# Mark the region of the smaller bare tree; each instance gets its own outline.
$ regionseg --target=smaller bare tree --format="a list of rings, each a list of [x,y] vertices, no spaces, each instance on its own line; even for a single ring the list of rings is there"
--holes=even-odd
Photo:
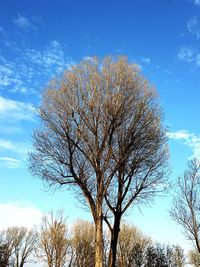
[[[172,209],[170,213],[174,221],[181,225],[184,231],[187,238],[193,242],[199,254],[200,252],[200,163],[197,159],[193,159],[193,160],[189,162],[188,167],[183,176],[178,178],[178,192],[174,199]]]
[[[125,224],[123,224],[119,235],[119,240],[117,257],[118,261],[118,265],[116,266],[122,267],[126,266],[127,267],[135,266],[140,267],[144,265],[146,251],[148,247],[152,242],[150,238],[144,235],[138,228],[133,225]]]
[[[65,222],[65,220],[63,217],[62,212],[58,211],[55,215],[52,211],[49,215],[43,215],[40,231],[39,238],[39,242],[37,250],[37,254],[38,258],[47,263],[48,267],[64,267],[66,263],[67,259],[67,255],[69,247],[69,243],[68,232]]]
[[[35,250],[37,242],[37,235],[36,231],[27,229],[28,228],[22,227],[11,227],[1,232],[1,239],[3,243],[2,244],[1,248],[3,248],[3,261],[8,265],[4,265],[7,266],[11,264],[16,267],[23,267],[26,262],[33,252]]]
[[[9,245],[3,238],[2,231],[0,234],[0,266],[3,267],[7,267],[9,263],[9,259],[11,255],[12,250],[10,253],[9,249]]]
[[[72,245],[74,249],[74,265],[72,266],[87,267],[92,267],[96,264],[94,263],[95,255],[95,228],[93,224],[87,221],[77,220],[73,227],[72,241]]]
[[[183,248],[178,245],[174,246],[173,247],[173,262],[176,267],[184,267],[185,265],[185,257]]]
[[[189,260],[189,264],[194,267],[199,267],[200,265],[200,256],[199,252],[195,250],[191,250],[190,252],[189,250],[188,256]]]

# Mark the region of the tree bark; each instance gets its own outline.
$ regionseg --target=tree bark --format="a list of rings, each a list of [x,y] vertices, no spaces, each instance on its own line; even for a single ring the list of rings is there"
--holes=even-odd
[[[117,249],[118,240],[120,229],[120,224],[121,216],[119,214],[115,214],[114,223],[113,228],[111,232],[111,239],[110,246],[109,257],[109,261],[108,266],[111,267],[115,267],[116,265]]]
[[[102,214],[98,214],[96,219],[95,226],[95,244],[96,242],[95,251],[95,267],[103,267],[103,245],[104,247],[103,240],[103,221]]]

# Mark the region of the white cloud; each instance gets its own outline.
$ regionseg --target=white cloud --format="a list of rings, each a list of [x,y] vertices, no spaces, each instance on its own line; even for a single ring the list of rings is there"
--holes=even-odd
[[[29,204],[22,202],[12,202],[10,203],[0,203],[0,219],[1,217],[0,224],[0,229],[4,229],[11,226],[24,226],[30,228],[40,223],[42,217],[42,213],[40,210],[33,206]]]
[[[38,90],[39,90],[51,79],[53,75],[56,75],[69,68],[75,63],[71,58],[66,56],[64,50],[62,46],[57,40],[50,41],[45,47],[41,49],[29,47],[22,50],[18,48],[15,51],[15,56],[10,60],[1,56],[0,57],[0,83],[1,89],[7,89],[5,90],[12,93],[33,94],[38,94]]]
[[[197,67],[199,67],[200,65],[200,52],[198,52],[198,51],[188,47],[182,47],[179,51],[177,55],[178,59],[184,61],[188,63],[192,63]]]
[[[4,28],[0,26],[0,33],[1,37],[5,38],[6,36],[6,34]]]
[[[17,168],[24,167],[26,160],[27,153],[31,150],[31,145],[24,143],[20,143],[9,141],[11,140],[0,139],[0,167],[12,169]]]
[[[28,153],[28,150],[29,152],[31,148],[32,147],[25,143],[20,143],[9,141],[11,140],[0,139],[0,152],[1,150],[5,151],[5,150],[14,152],[18,154],[24,155]]]
[[[189,32],[190,33],[197,37],[199,40],[200,36],[200,27],[198,18],[195,16],[187,22],[187,28]]]
[[[178,59],[183,60],[187,62],[191,62],[194,61],[194,53],[193,49],[192,49],[188,47],[183,47],[179,50],[178,55]]]
[[[10,169],[14,169],[18,168],[22,166],[22,164],[21,160],[9,157],[0,157],[0,167],[2,167]]]
[[[196,64],[198,66],[200,66],[200,54],[199,52],[196,56],[196,60],[195,58]]]
[[[183,142],[186,145],[192,149],[192,153],[193,153],[191,157],[193,157],[200,158],[200,135],[197,135],[193,133],[191,133],[185,130],[179,130],[181,131],[174,132],[170,132],[167,134],[170,139],[178,140]]]
[[[65,68],[69,68],[73,62],[70,58],[66,58],[63,49],[61,45],[57,40],[52,40],[44,50],[28,49],[25,50],[24,55],[25,53],[25,58],[29,60],[31,63],[43,68],[43,71],[51,72],[53,70],[50,68],[55,68],[56,72],[60,72],[64,70]]]
[[[11,62],[0,56],[0,84],[1,88],[5,88],[10,92],[14,92],[27,93],[27,90],[25,90],[25,86],[24,82],[23,75],[25,75],[26,79],[29,78],[29,72],[24,69],[23,64],[19,64],[19,62]]]
[[[5,121],[3,120],[10,121],[24,121],[22,120],[29,121],[34,121],[34,118],[36,114],[35,109],[32,104],[22,102],[5,98],[1,96],[0,97],[0,121]]]
[[[147,57],[143,57],[142,60],[145,64],[149,65],[151,63],[151,59]]]
[[[29,20],[28,18],[24,16],[19,14],[18,17],[13,20],[14,24],[18,26],[19,28],[26,29],[34,29],[35,31],[36,27],[30,22],[30,18]]]
[[[198,6],[200,6],[200,0],[194,0],[194,4]]]
[[[188,139],[190,134],[186,131],[182,130],[175,132],[171,132],[167,133],[168,137],[172,139],[179,140],[186,140]]]
[[[3,124],[1,124],[0,130],[0,134],[4,135],[5,136],[11,135],[22,134],[27,130],[19,127],[21,126],[18,125],[16,125],[14,126],[13,124],[11,125],[6,122]]]

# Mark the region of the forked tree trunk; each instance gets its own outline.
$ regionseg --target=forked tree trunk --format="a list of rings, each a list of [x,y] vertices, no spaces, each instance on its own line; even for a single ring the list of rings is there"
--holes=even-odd
[[[114,223],[113,228],[111,232],[111,240],[110,244],[109,259],[108,266],[111,267],[115,267],[116,265],[117,249],[118,240],[119,236],[120,228],[120,222],[121,216],[119,214],[115,214]]]
[[[104,248],[103,239],[103,223],[102,216],[98,216],[97,220],[96,218],[95,233],[95,267],[103,267],[103,246]]]

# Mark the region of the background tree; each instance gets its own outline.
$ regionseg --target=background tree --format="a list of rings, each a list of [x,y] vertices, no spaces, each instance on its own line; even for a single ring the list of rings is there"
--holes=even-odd
[[[197,250],[200,254],[200,164],[198,160],[194,159],[188,163],[188,168],[185,172],[183,176],[179,178],[178,183],[178,191],[177,195],[174,199],[172,209],[170,213],[174,221],[181,225],[187,238],[193,242]]]
[[[147,249],[151,244],[152,243],[151,239],[143,234],[139,229],[132,225],[127,224],[123,224],[119,235],[119,240],[117,258],[117,266],[122,267],[127,266],[125,267],[130,267],[135,266],[140,267],[144,265],[146,257],[146,253]]]
[[[12,257],[14,245],[14,236],[9,234],[9,231],[7,229],[0,231],[0,238],[1,256],[1,261],[6,264],[8,264],[4,266],[8,266],[12,261]]]
[[[27,229],[26,227],[10,227],[5,230],[1,232],[1,243],[0,248],[1,246],[1,260],[7,264],[6,266],[10,265],[16,267],[23,267],[33,253],[36,247],[37,243],[37,235],[36,231]],[[3,265],[0,265],[1,266],[3,267]]]
[[[67,259],[67,255],[69,248],[70,243],[67,229],[65,223],[65,221],[62,215],[62,212],[58,212],[54,215],[52,212],[48,215],[44,215],[42,219],[42,223],[40,229],[39,237],[39,241],[37,249],[37,255],[39,259],[47,263],[48,267],[64,267],[66,263]]]
[[[72,235],[72,244],[74,251],[73,255],[74,260],[73,262],[73,266],[86,267],[92,267],[96,264],[94,263],[95,257],[95,230],[94,225],[87,221],[77,220],[73,226]]]
[[[108,57],[102,62],[95,59],[88,61],[87,60],[65,72],[63,77],[52,82],[44,93],[39,113],[44,127],[34,133],[34,151],[30,156],[30,168],[33,174],[38,176],[50,185],[68,185],[75,190],[75,194],[83,197],[89,205],[95,224],[95,267],[103,267],[103,217],[106,218],[103,213],[104,200],[106,195],[106,203],[115,217],[114,227],[110,223],[111,237],[111,258],[114,264],[116,256],[116,247],[119,231],[121,216],[133,202],[137,195],[144,197],[143,191],[152,196],[157,186],[163,183],[163,168],[166,161],[165,132],[161,126],[161,114],[159,106],[155,99],[155,91],[142,76],[136,66],[128,64],[127,59],[123,57],[116,61]],[[144,190],[151,187],[151,190]],[[117,204],[116,208],[113,203]]]
[[[159,243],[155,244],[152,244],[147,248],[145,260],[144,267],[184,267],[185,265],[185,257],[182,249],[178,246],[171,246],[163,244],[157,244]]]
[[[9,259],[11,255],[9,252],[9,246],[5,241],[1,239],[1,236],[0,238],[0,266],[3,267],[7,267],[9,264]]]
[[[178,245],[177,245],[173,247],[173,258],[174,266],[177,267],[184,267],[185,265],[185,259],[184,250]]]
[[[189,250],[188,256],[189,260],[189,264],[190,264],[194,267],[199,267],[200,265],[200,256],[199,252],[195,250],[191,250],[190,252]]]
[[[38,238],[37,234],[35,230],[28,230],[27,228],[23,227],[13,227],[7,229],[7,235],[10,235],[13,240],[13,254],[14,266],[17,267],[23,267],[25,263],[26,263],[28,259],[33,253],[35,249],[37,244]]]

